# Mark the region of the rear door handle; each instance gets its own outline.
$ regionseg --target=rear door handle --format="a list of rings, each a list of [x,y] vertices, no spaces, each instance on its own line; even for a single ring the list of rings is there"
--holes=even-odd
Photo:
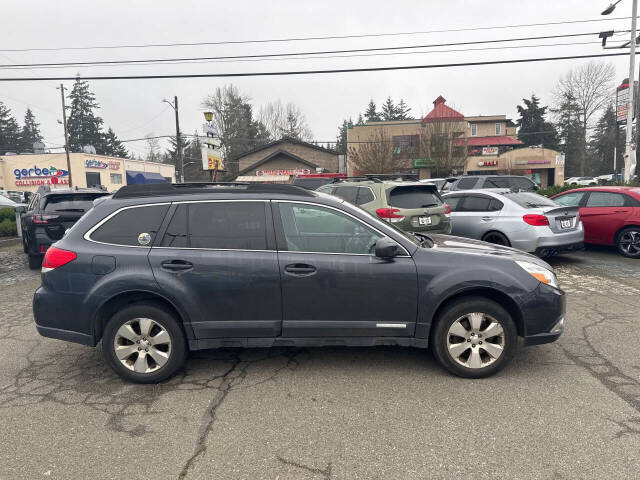
[[[315,266],[310,265],[306,264],[297,263],[295,264],[290,264],[284,267],[285,272],[291,275],[298,276],[308,276],[314,274],[317,270]]]
[[[184,271],[190,270],[194,267],[192,263],[184,260],[173,260],[169,261],[165,261],[161,263],[162,269],[173,272]]]
[[[485,216],[480,218],[482,219],[480,220],[485,221],[490,221],[494,219],[494,217]]]
[[[614,210],[613,214],[614,213],[628,213],[628,211],[626,210]]]

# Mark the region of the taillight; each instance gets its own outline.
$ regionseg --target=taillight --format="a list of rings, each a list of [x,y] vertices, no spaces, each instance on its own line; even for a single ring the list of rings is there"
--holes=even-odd
[[[42,263],[42,267],[43,271],[49,271],[62,266],[76,259],[77,257],[76,253],[51,246],[46,252]]]
[[[537,226],[545,226],[549,225],[549,221],[547,217],[543,215],[535,214],[527,214],[523,216],[523,221],[530,225]]]
[[[53,219],[58,218],[58,215],[45,215],[37,214],[33,216],[33,223],[36,224],[47,224],[48,220],[52,220]]]
[[[394,223],[402,220],[406,217],[396,214],[401,210],[392,208],[382,208],[375,210],[378,217]]]
[[[444,204],[445,210],[445,215],[450,215],[451,211],[451,209],[449,205],[448,204]]]

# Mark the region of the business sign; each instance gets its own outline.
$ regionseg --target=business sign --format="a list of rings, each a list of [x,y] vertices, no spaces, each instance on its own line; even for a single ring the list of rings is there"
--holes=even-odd
[[[556,166],[564,166],[565,164],[565,155],[563,154],[558,154],[557,156],[556,154],[556,159],[555,164],[556,162]]]
[[[482,155],[498,155],[499,151],[499,148],[497,147],[483,147],[482,150]]]
[[[221,150],[217,148],[212,148],[208,145],[203,145],[201,150],[202,158],[202,166],[203,170],[214,170],[223,171],[224,167]]]
[[[100,160],[92,159],[86,159],[85,162],[85,168],[106,169],[109,167],[109,163]]]
[[[298,175],[307,175],[311,173],[310,169],[271,169],[267,170],[256,170],[256,176],[277,176]]]
[[[626,124],[627,118],[628,106],[630,90],[629,87],[628,79],[624,79],[622,83],[616,88],[616,119],[618,124]],[[635,88],[636,92],[638,83],[634,82]],[[634,117],[635,119],[635,112]]]
[[[550,164],[552,163],[550,159],[546,159],[544,160],[519,160],[515,161],[515,164],[520,165],[542,164]]]
[[[431,158],[416,158],[414,159],[413,160],[413,166],[416,168],[428,168],[435,167],[436,163],[436,160]]]
[[[498,160],[489,160],[485,161],[482,161],[478,162],[478,166],[483,167],[494,166],[498,166]]]
[[[120,168],[120,162],[114,161],[110,161],[108,162],[109,166],[109,169],[114,170],[119,170]]]
[[[63,185],[69,183],[68,178],[68,171],[51,166],[48,168],[40,168],[35,164],[33,168],[15,169],[13,172],[16,179],[14,184],[17,186],[33,186],[57,184]]]

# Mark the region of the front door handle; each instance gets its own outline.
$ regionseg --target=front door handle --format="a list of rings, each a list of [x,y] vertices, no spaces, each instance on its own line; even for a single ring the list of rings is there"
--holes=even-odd
[[[284,267],[285,272],[291,275],[300,276],[308,276],[314,274],[317,270],[315,266],[299,263],[294,264],[290,264]]]
[[[175,260],[165,261],[161,263],[162,269],[173,272],[184,271],[190,270],[194,267],[192,263],[184,260]]]

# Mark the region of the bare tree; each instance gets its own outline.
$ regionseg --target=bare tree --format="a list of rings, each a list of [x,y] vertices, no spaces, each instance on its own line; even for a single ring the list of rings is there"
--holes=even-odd
[[[366,140],[348,147],[348,157],[353,166],[353,170],[358,174],[375,173],[384,174],[401,172],[409,167],[406,159],[394,154],[393,144],[386,132],[382,129],[375,129]]]
[[[160,161],[161,156],[160,154],[159,139],[155,137],[153,133],[150,133],[145,136],[146,140],[147,148],[147,152],[145,160],[151,162],[156,162]]]
[[[298,106],[290,102],[285,105],[279,100],[274,102],[270,102],[260,108],[258,119],[264,126],[269,135],[273,139],[277,139],[283,136],[287,136],[305,141],[311,141],[313,138],[313,134],[307,124],[306,118],[304,114]]]
[[[615,74],[615,70],[612,64],[608,63],[592,61],[584,65],[572,69],[558,81],[553,93],[556,106],[554,112],[558,118],[562,115],[561,106],[568,98],[572,98],[576,104],[582,129],[581,147],[578,161],[581,176],[585,174],[586,158],[586,149],[589,131],[594,125],[597,113],[602,111],[611,101],[613,90],[613,78]]]
[[[444,118],[425,122],[419,138],[420,154],[435,161],[435,166],[431,168],[431,173],[433,177],[448,176],[454,172],[463,170],[468,156],[465,134],[466,130],[466,122],[455,119],[456,120]]]

